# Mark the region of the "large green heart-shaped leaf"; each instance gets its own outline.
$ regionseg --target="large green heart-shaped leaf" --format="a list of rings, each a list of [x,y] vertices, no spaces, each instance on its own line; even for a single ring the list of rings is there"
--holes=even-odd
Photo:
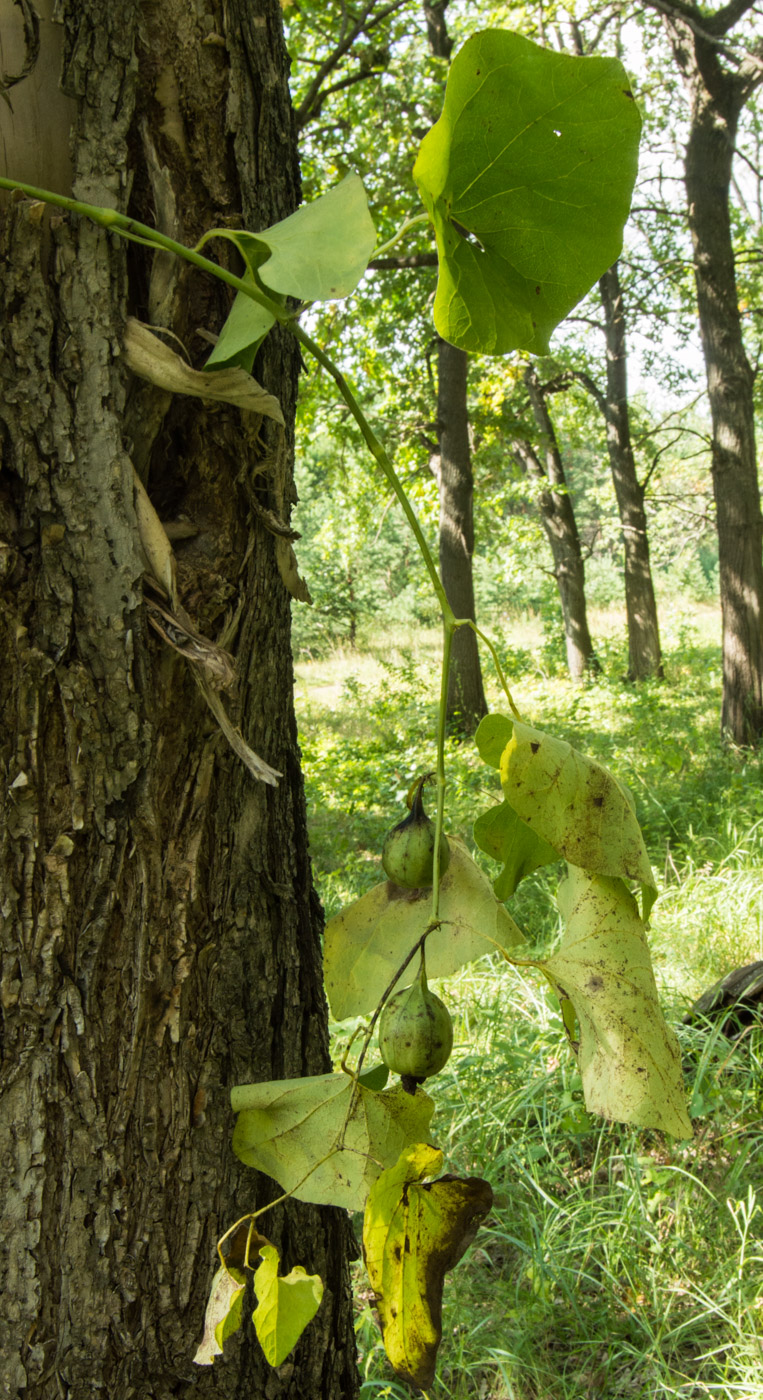
[[[543,49],[514,33],[489,29],[466,41],[451,65],[442,115],[422,142],[413,173],[435,229],[441,266],[433,316],[439,333],[448,341],[468,351],[499,354],[517,348],[546,353],[552,331],[619,255],[637,169],[640,118],[623,66],[614,58],[570,56]]]
[[[572,1001],[580,1026],[579,1064],[587,1109],[608,1118],[665,1131],[679,1138],[689,1138],[693,1132],[687,1112],[678,1043],[662,1017],[643,924],[633,897],[621,880],[595,877],[570,865],[568,877],[559,887],[558,904],[566,927],[558,951],[542,965],[562,996]]]

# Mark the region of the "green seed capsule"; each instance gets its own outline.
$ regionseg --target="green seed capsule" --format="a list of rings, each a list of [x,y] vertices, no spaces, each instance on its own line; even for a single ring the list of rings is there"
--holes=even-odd
[[[453,1045],[453,1029],[450,1014],[442,1000],[430,991],[427,984],[425,967],[423,959],[419,978],[411,985],[394,994],[385,1005],[379,1020],[379,1046],[382,1058],[392,1072],[408,1077],[423,1080],[439,1072],[448,1060]]]
[[[398,886],[409,889],[427,888],[432,885],[435,843],[435,825],[423,810],[422,788],[426,779],[422,777],[418,782],[409,814],[404,820],[390,830],[385,839],[382,852],[382,864],[388,879]],[[444,874],[450,860],[450,852],[447,838],[442,834],[440,842],[440,876]]]

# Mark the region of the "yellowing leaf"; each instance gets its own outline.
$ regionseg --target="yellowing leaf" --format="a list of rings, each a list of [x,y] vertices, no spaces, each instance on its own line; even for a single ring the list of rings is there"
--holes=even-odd
[[[605,768],[572,748],[569,744],[515,720],[512,735],[501,757],[501,782],[507,802],[524,822],[570,863],[597,874],[630,879],[648,886],[654,898],[654,879],[637,819],[629,796]]]
[[[238,1270],[221,1267],[214,1276],[206,1309],[203,1339],[193,1359],[198,1365],[212,1365],[215,1357],[222,1354],[225,1339],[240,1327],[246,1276]]]
[[[293,1348],[319,1308],[323,1294],[323,1283],[318,1275],[308,1275],[302,1266],[295,1266],[288,1275],[282,1278],[278,1278],[279,1255],[275,1247],[269,1245],[261,1249],[262,1261],[255,1274],[253,1283],[259,1304],[253,1314],[253,1320],[258,1338],[270,1366],[278,1367]]]
[[[399,1377],[424,1390],[434,1379],[436,1356],[441,1338],[441,1312],[444,1275],[457,1263],[472,1240],[479,1225],[492,1207],[493,1193],[489,1183],[479,1178],[460,1178],[447,1175],[435,1181],[423,1181],[442,1167],[442,1153],[424,1143],[405,1149],[395,1166],[383,1173],[370,1192],[364,1218],[363,1242],[364,1256],[379,1313],[387,1355]]]
[[[413,1097],[398,1087],[377,1093],[342,1072],[320,1076],[239,1086],[231,1091],[232,1108],[239,1114],[233,1136],[233,1149],[243,1162],[274,1178],[285,1191],[292,1191],[297,1198],[310,1203],[340,1205],[352,1210],[363,1209],[369,1189],[382,1170],[396,1161],[404,1146],[426,1136],[434,1107],[431,1099],[419,1089]],[[352,1108],[341,1146],[339,1140],[352,1099]]]
[[[324,962],[326,988],[333,1015],[338,1020],[372,1012],[401,962],[426,929],[431,917],[431,890],[405,890],[388,881],[375,887],[328,922],[325,933]],[[491,888],[490,881],[475,864],[462,841],[449,836],[451,861],[441,883],[440,916],[443,924],[428,937],[426,945],[427,972],[432,979],[450,975],[465,964],[497,949],[507,951],[524,943],[523,935]],[[410,980],[410,969],[399,981]]]
[[[562,994],[572,1002],[580,1027],[579,1063],[587,1109],[606,1118],[662,1130],[682,1139],[693,1136],[687,1112],[678,1044],[661,1013],[645,933],[635,901],[621,880],[592,876],[572,866],[559,889],[558,903],[566,927],[558,952],[541,965]]]

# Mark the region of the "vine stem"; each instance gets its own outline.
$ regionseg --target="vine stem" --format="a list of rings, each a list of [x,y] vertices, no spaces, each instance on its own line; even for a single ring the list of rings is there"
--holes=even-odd
[[[389,240],[383,244],[376,247],[371,256],[372,260],[384,255],[400,241],[410,229],[422,223],[429,223],[430,219],[428,213],[423,213],[418,215],[413,216],[406,220]]]
[[[295,319],[286,322],[286,327],[330,375],[360,429],[367,446],[385,476],[402,508],[416,540],[444,618],[448,622],[455,623],[455,617],[449,604],[428,544],[416,515],[388,454],[377,437],[361,408],[348,381],[340,369]]]
[[[108,208],[88,204],[66,196],[4,177],[0,177],[0,188],[13,192],[17,190],[29,197],[87,218],[96,224],[129,240],[166,250],[231,286],[262,306],[282,325],[293,320],[292,314],[257,288],[191,248],[168,237],[150,227]]]

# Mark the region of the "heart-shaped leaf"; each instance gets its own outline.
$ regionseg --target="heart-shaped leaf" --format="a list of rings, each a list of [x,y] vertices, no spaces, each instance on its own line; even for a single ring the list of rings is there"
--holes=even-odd
[[[308,1275],[302,1266],[295,1266],[285,1278],[278,1275],[279,1255],[274,1246],[269,1245],[261,1249],[262,1262],[255,1273],[254,1284],[258,1305],[253,1314],[255,1330],[269,1364],[274,1367],[279,1366],[289,1354],[318,1310],[323,1296],[323,1284],[319,1275]]]
[[[442,115],[423,141],[413,172],[436,232],[440,269],[434,312],[436,328],[445,339],[468,351],[501,354],[518,347],[545,354],[552,331],[619,255],[637,169],[640,117],[623,66],[614,58],[572,56],[541,48],[515,33],[489,29],[468,39],[451,64]]]
[[[653,874],[630,795],[602,765],[578,752],[568,743],[515,720],[511,738],[501,758],[501,782],[507,802],[525,823],[569,862],[593,873],[639,881],[644,888],[645,918],[656,894]]]
[[[395,1162],[404,1146],[426,1136],[434,1106],[431,1099],[420,1089],[411,1097],[400,1086],[377,1093],[342,1072],[319,1076],[239,1086],[231,1090],[231,1104],[238,1117],[233,1136],[233,1150],[243,1162],[274,1178],[285,1191],[292,1191],[299,1200],[313,1203],[340,1205],[352,1210],[362,1209],[370,1187],[383,1168]]]

